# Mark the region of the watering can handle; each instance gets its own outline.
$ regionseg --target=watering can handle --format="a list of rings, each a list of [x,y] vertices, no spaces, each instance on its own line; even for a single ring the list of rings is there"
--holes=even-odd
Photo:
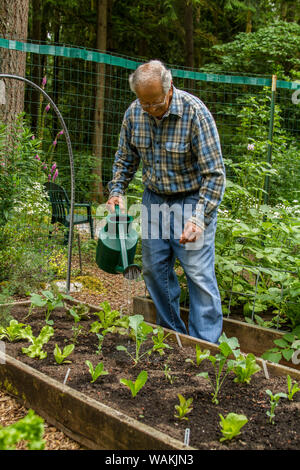
[[[119,205],[117,204],[115,204],[115,210],[117,217],[120,213]]]

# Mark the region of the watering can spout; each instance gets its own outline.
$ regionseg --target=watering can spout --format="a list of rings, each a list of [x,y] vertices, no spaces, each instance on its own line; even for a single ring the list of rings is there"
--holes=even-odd
[[[124,277],[131,280],[139,278],[141,273],[141,269],[138,265],[133,263],[138,239],[138,235],[136,231],[132,229],[131,224],[133,218],[125,214],[121,214],[117,204],[115,207],[116,210],[114,214],[109,214],[106,219],[106,225],[100,230],[96,254],[96,262],[101,269],[111,274],[123,273]]]

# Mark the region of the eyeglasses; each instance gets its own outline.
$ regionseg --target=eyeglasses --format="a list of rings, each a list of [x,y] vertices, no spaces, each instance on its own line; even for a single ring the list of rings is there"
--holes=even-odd
[[[166,102],[167,96],[168,95],[166,95],[163,102],[157,103],[148,104],[144,103],[139,100],[140,104],[141,104],[142,108],[147,109],[151,108],[156,109],[158,109],[164,106]]]

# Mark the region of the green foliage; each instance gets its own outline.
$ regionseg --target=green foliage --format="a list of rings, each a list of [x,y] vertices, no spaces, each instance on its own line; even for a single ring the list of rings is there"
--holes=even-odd
[[[203,350],[203,352],[198,344],[197,343],[195,348],[196,350],[196,365],[199,366],[202,362],[203,360],[207,359],[210,355],[210,351],[206,349]],[[194,365],[195,365],[194,361],[191,359],[189,358],[185,361]]]
[[[24,122],[24,116],[20,115],[8,128],[4,123],[0,123],[0,224],[3,226],[11,217],[14,209],[21,201],[23,193],[35,184],[43,180],[43,174],[39,162],[35,157],[39,143],[35,138],[34,140],[31,132]]]
[[[288,391],[287,398],[291,401],[292,401],[295,394],[296,393],[299,391],[300,391],[300,387],[299,387],[298,383],[292,383],[292,379],[291,379],[290,375],[287,375],[287,383]]]
[[[255,356],[250,353],[246,355],[242,354],[232,362],[232,370],[236,377],[233,381],[240,383],[250,383],[252,376],[253,375],[261,370],[260,366],[257,364]]]
[[[56,343],[53,353],[57,364],[63,364],[72,362],[65,359],[74,351],[75,345],[73,344],[68,345],[63,348],[63,350],[62,351]]]
[[[149,334],[153,333],[153,328],[144,321],[144,317],[141,315],[134,315],[129,317],[129,323],[130,333],[133,337],[135,342],[135,355],[131,354],[125,346],[121,345],[117,346],[117,350],[121,351],[125,351],[130,357],[133,361],[135,365],[139,362],[144,355],[149,353],[149,350],[142,353],[140,352],[142,345],[147,341]]]
[[[280,398],[287,398],[287,394],[281,392],[274,394],[268,389],[266,391],[267,394],[270,398],[270,410],[266,410],[268,411],[266,413],[269,418],[269,423],[274,424],[275,420],[275,410],[279,403]]]
[[[296,22],[276,21],[249,34],[245,33],[239,33],[233,41],[223,44],[214,46],[213,48],[221,62],[221,67],[218,67],[223,71],[231,71],[245,72],[253,74],[278,74],[278,78],[284,78],[291,73],[292,69],[299,69],[299,63],[298,48],[300,31],[300,27]],[[216,64],[210,66],[211,70],[215,66],[214,71],[218,70]]]
[[[290,332],[286,333],[280,338],[274,340],[275,347],[271,348],[262,354],[262,358],[271,362],[278,363],[283,359],[287,361],[291,360],[295,351],[300,350],[300,325]]]
[[[9,324],[9,326],[5,327],[0,325],[0,340],[5,339],[6,339],[11,342],[29,339],[32,337],[32,330],[30,326],[25,324],[21,323],[14,319],[12,319]]]
[[[168,363],[167,362],[164,366],[164,375],[165,377],[169,382],[172,385],[178,377],[172,375],[172,371]]]
[[[117,350],[126,352],[133,361],[136,366],[143,356],[150,355],[154,352],[158,352],[160,355],[164,355],[164,349],[172,349],[168,344],[164,342],[169,335],[170,334],[164,335],[163,327],[160,327],[153,329],[153,327],[145,322],[143,316],[138,314],[138,315],[129,316],[129,326],[130,330],[129,335],[134,339],[135,345],[135,354],[131,354],[127,347],[121,345],[117,346]],[[141,349],[145,342],[148,340],[151,333],[153,333],[152,339],[153,343],[153,346],[145,351],[141,352]]]
[[[226,417],[224,418],[222,414],[219,414],[220,418],[221,418],[220,425],[223,436],[220,440],[222,442],[228,440],[230,440],[239,435],[241,429],[248,421],[247,417],[245,415],[233,413],[228,413]]]
[[[31,409],[30,409],[25,417],[10,425],[5,427],[0,426],[0,450],[13,450],[16,448],[16,444],[21,441],[27,441],[27,448],[30,450],[43,450],[45,446],[45,442],[42,440],[44,432],[44,420],[40,417]]]
[[[204,378],[209,381],[213,389],[212,397],[212,401],[215,405],[219,403],[218,396],[225,379],[234,366],[234,361],[228,359],[232,354],[236,360],[240,355],[239,344],[237,338],[233,337],[228,339],[224,332],[219,339],[219,343],[218,347],[219,351],[215,356],[205,354],[206,358],[210,361],[213,367],[215,373],[214,380],[212,380],[207,372],[203,372],[196,375],[196,376]]]
[[[166,338],[171,335],[169,333],[165,335],[164,332],[163,327],[159,326],[154,330],[156,334],[152,336],[153,346],[148,354],[152,354],[154,352],[158,352],[160,356],[164,355],[164,350],[167,349],[173,349],[171,346],[166,343],[165,342]]]
[[[28,347],[23,347],[22,349],[22,353],[26,354],[28,357],[35,358],[43,359],[47,357],[47,352],[43,350],[43,346],[47,343],[54,333],[54,329],[50,326],[49,325],[45,325],[41,330],[38,336],[36,337],[32,336],[28,338],[32,344]]]
[[[74,300],[71,296],[58,292],[54,292],[47,290],[43,290],[41,295],[35,293],[31,294],[30,301],[31,302],[29,310],[27,317],[30,316],[34,307],[45,307],[46,311],[45,322],[50,325],[54,323],[50,318],[52,311],[58,308],[64,307],[64,300]]]
[[[110,332],[118,332],[122,333],[126,329],[128,328],[128,319],[125,315],[121,317],[120,312],[116,310],[112,310],[109,301],[105,301],[100,304],[101,310],[92,313],[97,316],[99,320],[92,323],[90,331],[96,333],[100,331],[103,336]]]
[[[194,398],[190,398],[186,399],[180,394],[178,394],[179,401],[179,405],[175,405],[175,408],[176,412],[173,417],[180,419],[181,420],[188,420],[188,418],[186,415],[192,411],[193,407],[191,406]]]
[[[92,363],[88,360],[85,361],[85,362],[88,367],[92,378],[91,383],[93,383],[101,376],[107,375],[109,374],[107,370],[106,372],[104,369],[104,364],[101,362],[98,363],[95,368],[93,367]]]
[[[130,390],[133,398],[137,395],[137,394],[145,384],[148,378],[148,374],[146,370],[142,370],[137,377],[137,378],[134,382],[129,379],[120,378],[120,382],[121,384],[127,386]]]

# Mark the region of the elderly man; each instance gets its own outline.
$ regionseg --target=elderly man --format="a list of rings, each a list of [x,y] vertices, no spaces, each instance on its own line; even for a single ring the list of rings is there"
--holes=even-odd
[[[173,86],[171,73],[160,61],[154,60],[138,67],[129,79],[130,86],[137,98],[125,112],[113,169],[113,178],[109,185],[110,194],[106,205],[112,213],[116,204],[124,208],[123,196],[141,161],[143,165],[143,183],[145,187],[142,203],[143,212],[142,243],[143,274],[146,286],[157,310],[157,323],[181,333],[188,333],[181,318],[179,309],[180,287],[174,267],[177,258],[186,274],[189,293],[189,313],[188,334],[217,344],[222,328],[222,314],[220,297],[215,275],[214,260],[217,209],[223,196],[225,185],[225,173],[218,133],[212,115],[200,99]],[[179,222],[180,231],[176,230]]]

